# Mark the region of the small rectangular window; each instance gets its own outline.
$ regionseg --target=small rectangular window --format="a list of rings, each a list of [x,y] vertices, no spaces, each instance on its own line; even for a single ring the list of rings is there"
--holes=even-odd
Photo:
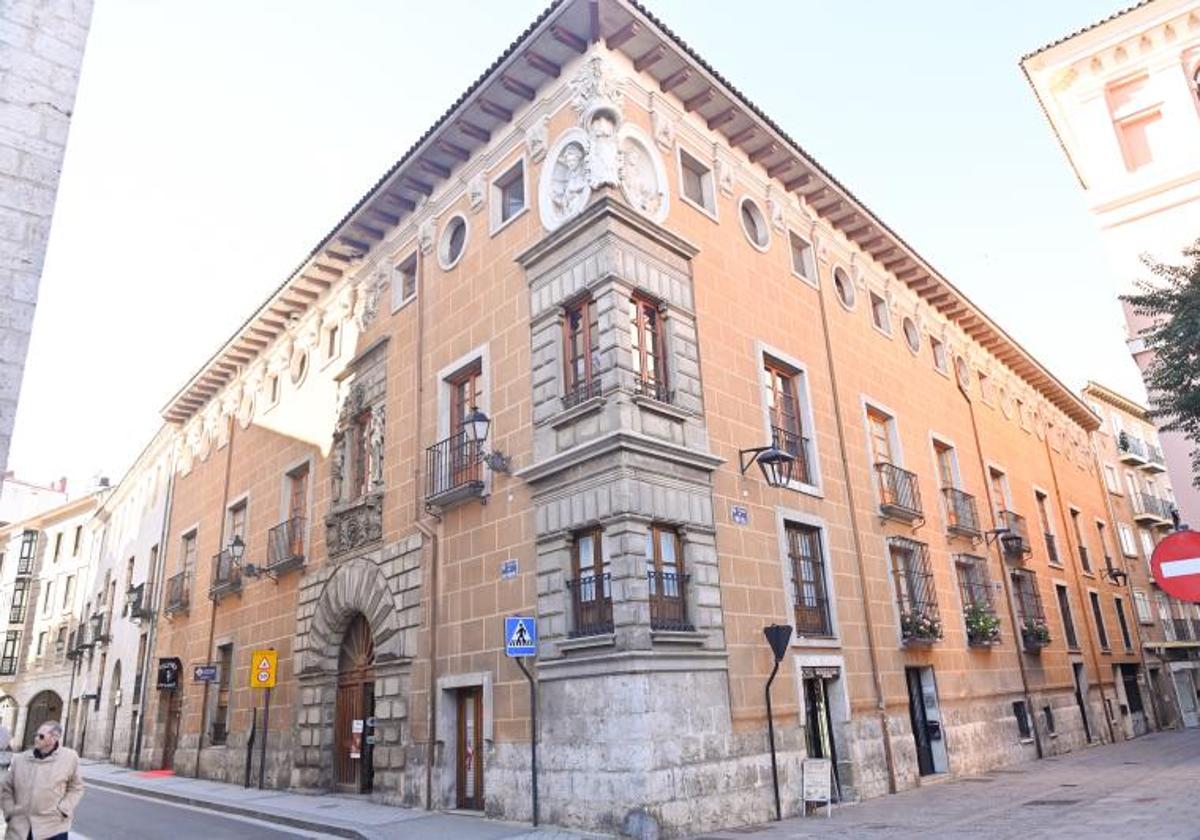
[[[1139,624],[1153,624],[1153,619],[1149,599],[1146,593],[1140,590],[1135,590],[1133,594],[1135,607],[1136,616]]]
[[[1089,597],[1101,648],[1106,651],[1110,650],[1110,646],[1099,597],[1098,593],[1090,592]]]
[[[1064,630],[1064,635],[1068,649],[1075,650],[1079,648],[1078,640],[1069,601],[1069,597],[1067,587],[1063,585],[1056,585],[1055,590]]]
[[[711,215],[715,212],[715,207],[712,170],[686,151],[681,148],[679,153],[682,187],[681,191],[684,199]]]
[[[1026,704],[1024,701],[1016,701],[1012,703],[1013,713],[1017,723],[1020,737],[1022,740],[1032,738],[1032,732]]]
[[[771,430],[771,444],[793,455],[793,479],[803,484],[811,484],[813,479],[808,450],[808,443],[802,421],[801,389],[803,385],[801,373],[771,358],[764,355],[762,373],[764,391]]]
[[[891,331],[890,320],[887,303],[885,299],[874,292],[870,292],[870,307],[872,322],[876,328],[890,335]]]
[[[417,262],[417,256],[414,252],[396,266],[393,273],[391,290],[392,298],[392,312],[396,311],[416,295],[418,275]]]
[[[657,303],[638,296],[629,298],[629,319],[632,359],[635,377],[635,389],[637,393],[668,404],[671,400],[667,379],[667,356],[664,338],[663,320]]]
[[[36,648],[36,656],[40,657],[44,655],[48,631],[43,631],[39,633]]]
[[[939,340],[931,336],[929,338],[933,359],[935,369],[944,374],[948,374],[948,363],[946,350],[944,344]]]
[[[526,199],[524,161],[519,161],[494,181],[492,185],[492,228],[494,232],[526,208]]]
[[[787,522],[785,528],[789,568],[789,579],[792,588],[793,616],[797,636],[805,637],[828,637],[833,635],[826,581],[825,563],[822,550],[820,529],[799,523]]]
[[[1106,486],[1109,492],[1116,495],[1121,495],[1120,483],[1116,471],[1112,465],[1105,464],[1104,469]]]
[[[53,562],[58,562],[61,556],[63,537],[62,531],[56,533],[53,554]]]
[[[1132,651],[1133,645],[1130,631],[1124,607],[1124,603],[1122,599],[1114,596],[1114,604],[1120,630],[1124,647],[1126,651]]]
[[[1128,524],[1122,523],[1118,523],[1118,535],[1121,546],[1122,553],[1127,557],[1133,558],[1137,556],[1137,551],[1132,531]]]
[[[338,324],[333,324],[327,328],[326,332],[325,351],[325,359],[328,360],[335,358],[339,353],[340,345],[340,330]]]
[[[564,385],[563,402],[566,409],[593,397],[601,395],[599,353],[600,332],[596,304],[589,298],[585,298],[565,307],[563,324],[564,334]]]
[[[280,379],[278,375],[273,374],[268,377],[267,389],[269,404],[272,406],[278,403],[280,395]]]
[[[82,525],[76,527],[74,534],[73,546],[72,551],[72,556],[78,556],[81,548],[81,545],[83,529]]]
[[[792,231],[789,235],[792,264],[792,269],[795,274],[810,282],[815,282],[816,277],[812,246],[809,242]]]
[[[1055,724],[1053,710],[1051,706],[1047,705],[1043,707],[1043,714],[1046,730],[1051,735],[1055,734]]]
[[[232,679],[233,659],[233,644],[225,644],[218,647],[219,671],[218,669],[217,703],[211,726],[211,742],[215,745],[225,744],[228,733],[228,721]]]

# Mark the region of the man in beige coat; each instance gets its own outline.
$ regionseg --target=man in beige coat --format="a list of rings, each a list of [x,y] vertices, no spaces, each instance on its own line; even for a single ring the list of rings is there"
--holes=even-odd
[[[13,756],[10,768],[0,785],[0,806],[8,822],[5,840],[67,840],[74,812],[84,793],[78,755],[74,750],[60,745],[62,729],[58,721],[47,721],[38,728],[33,749]]]

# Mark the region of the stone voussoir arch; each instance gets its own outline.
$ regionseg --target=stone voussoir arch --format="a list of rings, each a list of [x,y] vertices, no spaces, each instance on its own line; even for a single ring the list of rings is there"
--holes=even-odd
[[[316,602],[315,610],[308,628],[303,662],[299,670],[305,672],[336,673],[341,642],[346,629],[355,615],[362,612],[372,631],[376,663],[381,664],[404,659],[403,642],[394,595],[382,569],[375,563],[361,557],[338,565],[327,580]]]

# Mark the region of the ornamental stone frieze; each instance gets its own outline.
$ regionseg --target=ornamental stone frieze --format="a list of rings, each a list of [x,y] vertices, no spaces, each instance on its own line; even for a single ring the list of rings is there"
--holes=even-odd
[[[382,537],[382,524],[383,496],[382,491],[365,495],[333,511],[326,518],[326,544],[328,553],[331,557],[343,554],[379,541]]]

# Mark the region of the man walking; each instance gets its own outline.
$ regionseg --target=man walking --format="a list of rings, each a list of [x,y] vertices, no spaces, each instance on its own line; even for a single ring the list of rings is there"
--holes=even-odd
[[[63,727],[56,721],[46,721],[38,728],[33,749],[13,756],[10,768],[0,785],[0,807],[8,821],[5,840],[67,840],[73,814],[84,793],[78,755],[74,750],[60,745]]]

